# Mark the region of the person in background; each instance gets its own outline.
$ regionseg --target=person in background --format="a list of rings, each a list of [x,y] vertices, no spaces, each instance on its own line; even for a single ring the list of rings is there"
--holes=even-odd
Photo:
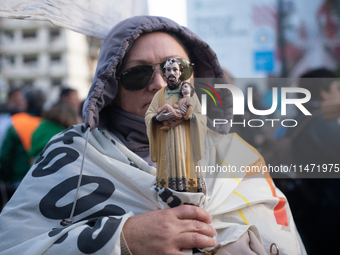
[[[21,88],[11,88],[8,93],[6,103],[1,110],[0,119],[0,154],[1,152],[2,144],[8,129],[11,125],[11,115],[25,111],[27,107],[27,103],[23,95]],[[0,211],[9,199],[6,185],[0,176]],[[12,193],[12,191],[9,192]]]
[[[340,209],[340,180],[335,178],[314,178],[318,168],[327,165],[327,172],[332,167],[334,171],[340,163],[340,124],[336,118],[332,119],[326,119],[322,113],[321,108],[321,104],[335,104],[340,102],[340,88],[339,79],[336,73],[330,70],[323,68],[306,71],[299,79],[299,87],[306,88],[311,94],[311,100],[303,105],[313,116],[306,116],[301,112],[294,118],[300,125],[305,118],[312,118],[300,133],[293,142],[293,154],[294,152],[297,167],[302,166],[303,169],[308,168],[310,172],[304,171],[303,179],[288,179],[281,183],[276,182],[279,188],[284,192],[288,199],[295,219],[296,224],[306,248],[307,252],[311,255],[336,253],[336,248],[333,244],[338,243],[338,231],[340,227],[340,220],[338,216]],[[287,137],[294,133],[294,129],[287,129]],[[313,164],[315,166],[313,174],[311,171]]]
[[[43,92],[38,89],[30,89],[25,92],[24,97],[27,103],[27,107],[26,112],[16,113],[11,116],[11,124],[6,133],[3,143],[0,156],[0,178],[6,182],[10,187],[14,191],[18,186],[30,167],[31,163],[28,154],[32,145],[32,135],[41,122],[41,114],[46,98]]]
[[[31,135],[31,145],[28,151],[25,151],[29,160],[30,165],[32,165],[39,155],[45,146],[52,137],[58,133],[71,126],[77,124],[77,116],[74,111],[70,111],[69,107],[64,104],[57,103],[48,110],[43,111],[39,125],[36,128]],[[18,185],[18,183],[12,184],[7,182],[6,188],[1,192],[6,192],[6,199],[3,199],[3,204],[11,197],[14,191]],[[26,154],[23,151],[19,157],[22,161],[23,161]],[[12,156],[5,161],[12,160],[12,164],[15,160]],[[21,148],[18,143],[17,147]],[[24,174],[24,170],[22,170],[22,174]],[[19,179],[15,181],[19,182]],[[10,163],[8,161],[7,165]]]
[[[23,95],[22,90],[21,88],[13,88],[8,92],[6,104],[0,116],[0,152],[1,150],[2,143],[8,128],[9,127],[11,123],[10,119],[13,114],[18,113],[25,111],[27,107],[27,103]]]
[[[40,153],[51,138],[58,133],[71,126],[78,124],[77,120],[77,116],[75,111],[70,111],[68,105],[57,103],[50,108],[50,109],[43,112],[42,117],[40,124],[34,132],[32,136],[32,145],[30,150],[28,153],[29,157],[34,159],[38,157]]]
[[[318,115],[312,119],[306,127],[304,132],[294,141],[294,146],[297,157],[298,163],[304,165],[312,163],[318,164],[331,163],[340,163],[339,157],[340,145],[340,126],[336,119],[330,119],[326,120],[321,112],[321,105],[326,102],[340,102],[340,86],[339,79],[336,73],[327,69],[321,68],[319,69],[311,70],[302,75],[299,82],[299,86],[308,90],[311,94],[311,100],[304,105],[311,114]],[[296,118],[298,122],[302,121],[306,116],[300,111]]]
[[[59,99],[59,103],[65,104],[77,114],[77,123],[82,123],[82,115],[79,115],[80,101],[78,93],[78,91],[74,89],[70,88],[63,88],[60,93]]]
[[[60,93],[60,101],[61,103],[65,103],[67,105],[75,111],[78,111],[80,103],[78,92],[77,90],[70,88],[64,88]]]

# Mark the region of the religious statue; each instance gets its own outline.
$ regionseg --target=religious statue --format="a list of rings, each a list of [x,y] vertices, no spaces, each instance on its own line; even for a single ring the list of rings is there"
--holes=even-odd
[[[164,63],[163,72],[167,80],[167,86],[158,91],[155,95],[146,113],[145,119],[150,146],[150,154],[152,161],[157,162],[157,186],[161,188],[167,187],[177,191],[200,192],[204,192],[204,182],[200,172],[195,170],[200,166],[200,161],[204,153],[204,140],[206,132],[206,116],[201,115],[201,107],[193,85],[187,82],[182,82],[180,78],[183,73],[183,67],[179,59],[171,58]]]
[[[165,112],[170,112],[174,114],[176,116],[178,116],[178,113],[174,110],[179,108],[183,109],[182,105],[184,105],[188,108],[185,115],[183,114],[182,113],[183,112],[185,112],[185,107],[181,113],[184,118],[184,120],[188,120],[192,112],[192,109],[191,98],[194,94],[195,93],[195,89],[193,85],[192,84],[187,82],[183,82],[183,83],[180,90],[180,96],[183,97],[179,100],[178,104],[175,104],[173,108],[170,106],[166,104],[159,109],[159,113],[165,110]],[[163,130],[167,130],[171,127],[170,126],[165,125],[159,129]]]

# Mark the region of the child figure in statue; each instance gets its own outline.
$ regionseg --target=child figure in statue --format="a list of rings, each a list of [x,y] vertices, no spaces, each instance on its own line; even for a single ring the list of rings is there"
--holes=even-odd
[[[192,85],[186,82],[182,83],[180,79],[183,72],[183,67],[179,60],[175,58],[170,58],[166,62],[163,68],[167,81],[167,86],[158,91],[155,95],[150,105],[145,117],[147,128],[147,132],[150,144],[150,151],[151,159],[157,163],[157,185],[161,188],[167,187],[177,191],[200,192],[204,191],[204,182],[200,173],[195,171],[196,167],[201,165],[199,164],[204,152],[204,139],[206,131],[206,117],[201,114],[201,106],[197,96]]]
[[[168,105],[164,105],[164,106],[160,108],[160,112],[164,110],[167,112],[172,112],[176,117],[178,113],[174,110],[176,109],[180,109],[184,104],[187,108],[187,111],[185,115],[183,110],[181,114],[184,118],[184,120],[188,120],[192,112],[192,108],[191,99],[195,92],[195,88],[194,87],[191,83],[187,82],[183,82],[181,86],[180,94],[181,98],[178,103],[179,104],[175,104],[173,108],[172,107]],[[165,125],[159,129],[163,130],[167,130],[171,127],[170,126]]]

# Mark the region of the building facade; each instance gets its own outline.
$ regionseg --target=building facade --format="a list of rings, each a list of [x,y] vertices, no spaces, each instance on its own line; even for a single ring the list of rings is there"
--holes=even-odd
[[[96,56],[93,55],[94,50],[87,36],[63,28],[57,27],[48,22],[27,20],[7,19],[0,19],[0,52],[1,56],[0,77],[0,85],[2,94],[12,87],[17,87],[32,86],[36,88],[40,88],[48,95],[48,100],[52,102],[57,100],[61,88],[66,87],[70,87],[78,90],[80,98],[85,98],[90,87],[93,74],[93,68]]]

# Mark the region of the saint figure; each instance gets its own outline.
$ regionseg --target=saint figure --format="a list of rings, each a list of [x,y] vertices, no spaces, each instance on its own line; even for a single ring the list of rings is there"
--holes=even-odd
[[[203,156],[204,150],[204,141],[206,130],[206,117],[201,114],[201,107],[197,95],[193,92],[191,98],[187,91],[193,91],[193,86],[188,83],[182,83],[180,78],[184,71],[180,60],[175,58],[169,58],[163,67],[163,71],[167,80],[167,86],[158,91],[155,95],[146,113],[145,119],[147,127],[147,132],[150,144],[150,153],[152,161],[157,162],[157,186],[161,188],[167,187],[177,191],[200,192],[204,191],[204,182],[199,171],[195,171],[197,166],[200,167],[200,160]],[[163,125],[170,127],[165,130],[160,129]]]

